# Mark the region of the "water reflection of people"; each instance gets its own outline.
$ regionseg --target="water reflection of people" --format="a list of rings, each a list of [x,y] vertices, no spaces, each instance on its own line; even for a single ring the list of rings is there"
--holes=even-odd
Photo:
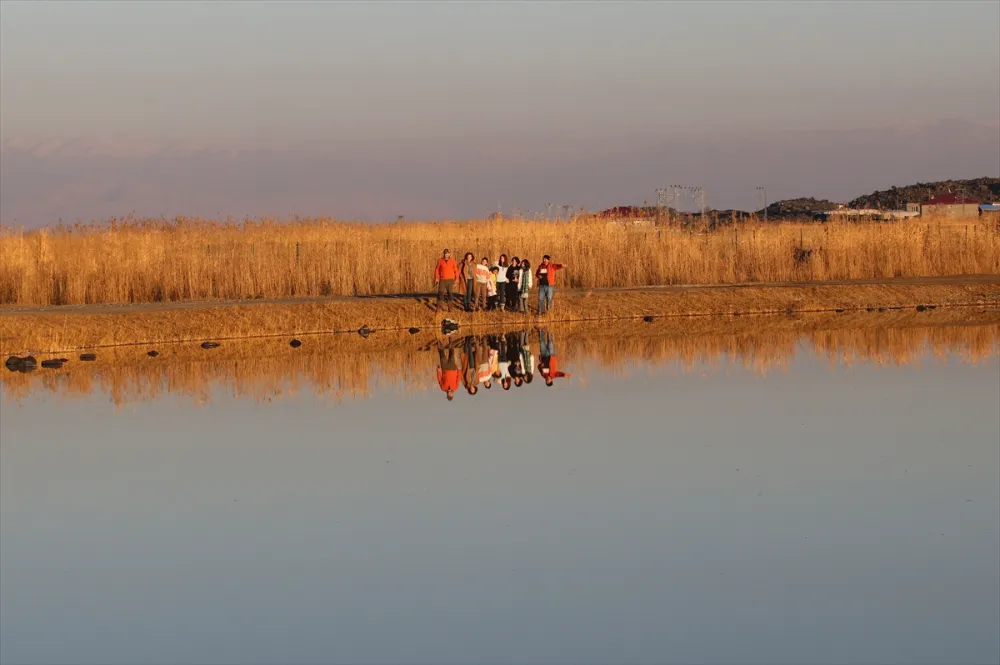
[[[464,340],[464,351],[462,365],[462,380],[467,392],[471,395],[475,395],[478,391],[476,352],[475,339],[471,336],[466,336]]]
[[[454,399],[454,394],[459,386],[459,371],[455,356],[455,350],[450,339],[447,346],[438,341],[439,365],[437,372],[437,376],[440,388],[445,392],[448,400],[450,401]]]
[[[535,356],[531,351],[528,331],[525,330],[520,332],[521,348],[521,355],[523,375],[523,382],[527,384],[531,384],[535,370]]]
[[[450,340],[446,343],[439,339],[437,343],[439,358],[437,377],[439,385],[451,401],[462,384],[470,396],[478,394],[480,387],[491,388],[494,381],[498,381],[504,391],[531,383],[535,372],[536,358],[530,343],[531,333],[527,330],[495,335],[468,335],[461,341]],[[540,358],[539,367],[547,385],[551,386],[555,378],[568,378],[570,374],[559,371],[553,336],[548,330],[543,329],[539,331]]]
[[[476,345],[478,352],[476,357],[478,362],[477,369],[477,383],[482,384],[488,391],[491,387],[491,381],[493,373],[493,359],[495,351],[489,347],[488,340],[484,338],[477,340]]]
[[[540,364],[541,372],[547,386],[552,387],[556,378],[569,378],[570,374],[562,372],[558,370],[558,360],[554,343],[554,337],[551,332],[546,329],[539,329]]]
[[[513,384],[520,385],[518,378],[520,371],[520,347],[519,340],[515,333],[508,333],[501,338],[500,361],[501,384],[504,390],[509,390]]]

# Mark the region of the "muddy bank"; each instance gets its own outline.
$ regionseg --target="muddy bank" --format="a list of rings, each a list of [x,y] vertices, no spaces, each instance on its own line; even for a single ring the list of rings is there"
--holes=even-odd
[[[295,337],[364,330],[370,335],[389,330],[438,329],[445,315],[455,320],[461,328],[516,328],[531,325],[579,321],[635,322],[654,321],[666,318],[735,317],[763,314],[795,315],[820,312],[877,314],[893,311],[910,311],[926,316],[941,309],[972,310],[1000,309],[1000,280],[962,279],[950,283],[937,278],[877,283],[840,283],[799,285],[735,286],[599,291],[557,291],[554,312],[540,316],[501,312],[466,313],[458,310],[435,315],[433,298],[423,296],[384,298],[358,298],[317,301],[188,306],[181,308],[146,305],[123,307],[117,310],[77,308],[38,310],[0,310],[0,352],[6,355],[79,350],[118,346],[142,346],[185,341],[210,342],[267,337]]]

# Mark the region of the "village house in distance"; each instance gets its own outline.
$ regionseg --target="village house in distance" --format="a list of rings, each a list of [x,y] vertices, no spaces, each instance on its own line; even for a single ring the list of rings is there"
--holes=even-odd
[[[937,196],[932,195],[929,199],[918,202],[907,203],[905,211],[927,216],[970,217],[979,215],[983,206],[992,207],[990,203],[982,204],[978,201],[968,199],[960,195],[948,193]]]

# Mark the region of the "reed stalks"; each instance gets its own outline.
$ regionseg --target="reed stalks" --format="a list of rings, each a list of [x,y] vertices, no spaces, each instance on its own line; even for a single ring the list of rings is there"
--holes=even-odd
[[[605,220],[543,221],[506,220],[365,224],[319,219],[220,221],[180,218],[173,221],[134,219],[33,231],[0,228],[0,304],[36,306],[137,303],[422,293],[431,290],[433,265],[446,246],[459,260],[466,251],[494,260],[501,252],[538,262],[543,253],[568,266],[559,284],[577,288],[638,287],[656,285],[878,279],[969,274],[1000,274],[1000,237],[995,224],[972,222],[963,225],[913,221],[893,223],[740,223],[716,228],[667,226],[635,227]]]

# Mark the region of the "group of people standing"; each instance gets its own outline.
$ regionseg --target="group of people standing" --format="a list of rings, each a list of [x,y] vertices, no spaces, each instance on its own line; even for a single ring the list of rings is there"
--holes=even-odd
[[[456,292],[463,297],[463,309],[468,312],[495,310],[527,313],[529,297],[533,288],[538,286],[538,299],[537,314],[542,315],[552,309],[557,271],[566,267],[562,264],[553,263],[549,255],[545,255],[534,271],[530,261],[515,256],[509,260],[506,254],[501,254],[494,264],[485,255],[478,262],[472,252],[467,252],[460,263],[456,262],[449,250],[445,249],[434,270],[434,282],[437,289],[437,302],[436,313],[440,312],[442,301],[446,302],[449,313]]]
[[[537,367],[527,331],[514,332],[503,335],[467,336],[460,345],[449,339],[447,344],[438,340],[439,363],[436,376],[440,387],[451,401],[456,391],[463,385],[468,395],[476,395],[481,387],[489,390],[495,381],[505,390],[531,383],[537,368],[547,386],[553,386],[556,379],[569,378],[570,374],[560,371],[553,335],[550,331],[543,329],[538,331],[539,354],[540,360]],[[461,359],[455,357],[459,347],[462,351]]]

